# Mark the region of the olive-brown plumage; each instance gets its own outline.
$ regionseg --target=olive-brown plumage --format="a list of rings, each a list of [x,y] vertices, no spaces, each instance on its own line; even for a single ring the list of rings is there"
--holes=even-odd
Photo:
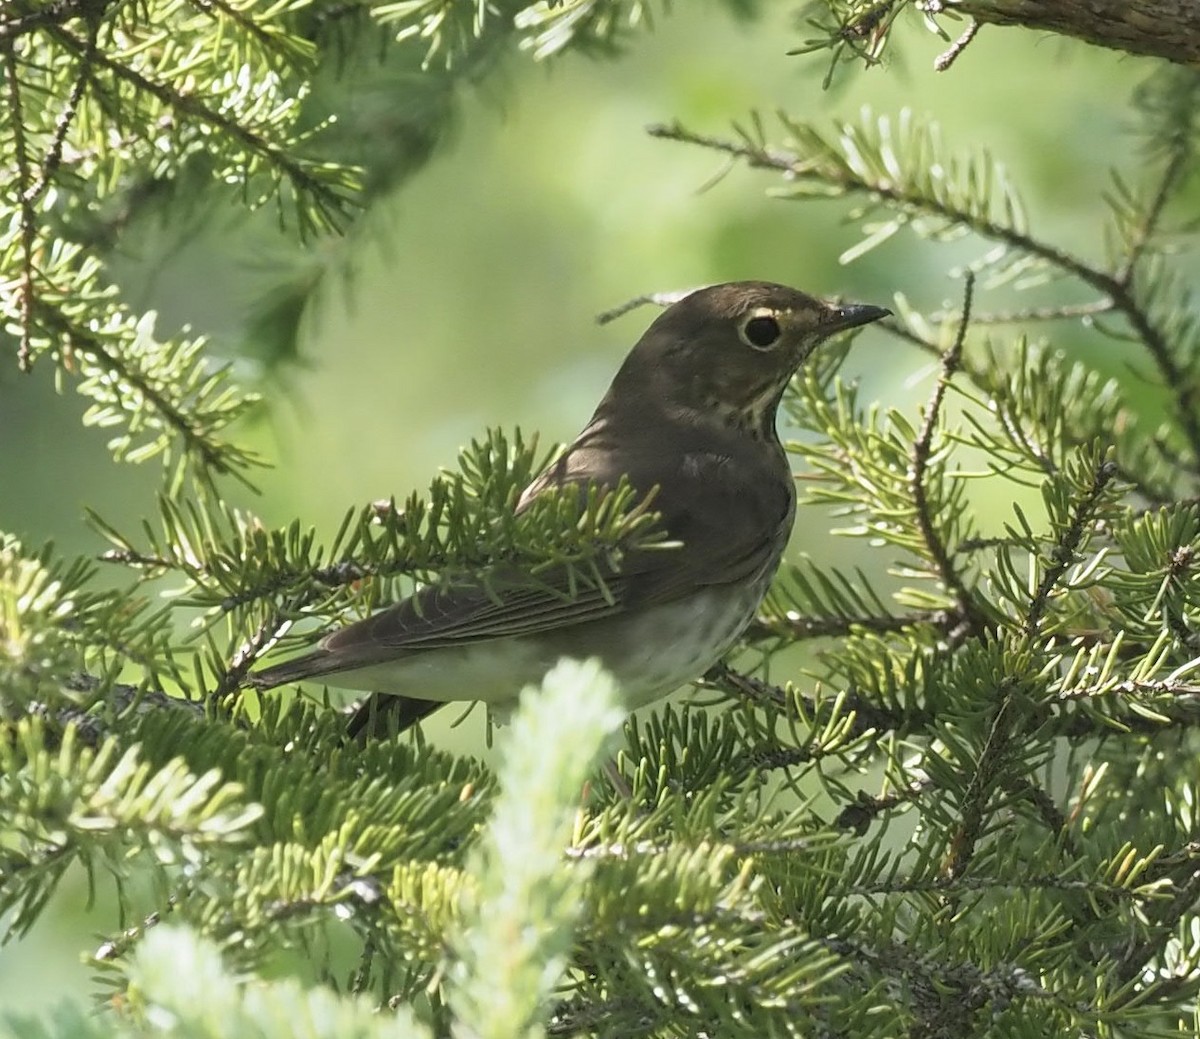
[[[549,488],[594,485],[613,488],[624,475],[639,495],[654,494],[652,505],[678,549],[629,553],[618,572],[605,574],[604,587],[567,592],[566,576],[539,574],[535,582],[517,572],[492,571],[486,592],[481,581],[429,586],[410,598],[326,636],[316,651],[250,676],[260,689],[316,677],[333,686],[388,694],[361,707],[350,724],[356,736],[388,726],[402,729],[447,701],[480,699],[505,705],[563,657],[598,657],[616,677],[631,709],[667,693],[704,672],[730,648],[752,618],[775,571],[790,533],[796,503],[792,476],[774,427],[777,407],[790,378],[817,345],[834,333],[877,320],[889,312],[873,305],[831,305],[783,285],[740,281],[697,290],[666,310],[653,322],[625,360],[589,423],[554,463],[524,491],[518,509]]]

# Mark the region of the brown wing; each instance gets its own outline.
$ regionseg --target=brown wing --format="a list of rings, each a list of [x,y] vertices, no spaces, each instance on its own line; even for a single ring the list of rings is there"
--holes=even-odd
[[[693,451],[685,457],[682,470],[664,479],[661,455],[622,457],[622,470],[642,494],[658,486],[653,503],[670,538],[680,546],[629,552],[620,570],[601,569],[601,581],[582,583],[564,568],[531,578],[514,570],[497,570],[486,586],[481,582],[428,586],[406,600],[327,636],[317,651],[255,674],[254,684],[266,687],[379,664],[416,651],[545,632],[684,597],[702,588],[751,580],[776,564],[795,503],[790,481],[763,479],[761,473],[729,471],[737,460],[714,451]],[[547,488],[594,481],[614,485],[603,443],[589,442],[587,433],[522,496],[521,509]]]
[[[448,647],[473,642],[544,632],[619,613],[626,609],[636,580],[630,569],[618,574],[606,568],[602,573],[603,584],[575,579],[564,569],[540,577],[536,583],[515,574],[494,578],[487,586],[477,582],[429,586],[393,606],[327,635],[315,652],[255,673],[253,683],[263,688],[382,663],[416,651]],[[649,567],[651,557],[681,554],[677,548],[638,554],[646,559],[630,565]]]

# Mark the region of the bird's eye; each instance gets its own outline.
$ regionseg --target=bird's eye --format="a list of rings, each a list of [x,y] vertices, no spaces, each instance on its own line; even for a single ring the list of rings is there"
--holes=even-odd
[[[756,349],[763,350],[773,347],[779,340],[782,334],[782,330],[776,318],[769,315],[758,314],[752,316],[745,320],[740,329],[741,337],[746,344]]]

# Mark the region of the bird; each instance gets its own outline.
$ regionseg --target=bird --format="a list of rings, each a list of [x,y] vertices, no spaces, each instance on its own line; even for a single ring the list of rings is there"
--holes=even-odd
[[[870,304],[827,302],[784,285],[759,280],[714,284],[691,292],[661,312],[630,351],[583,431],[525,488],[516,505],[518,513],[543,494],[613,490],[624,478],[640,501],[648,501],[673,549],[631,549],[617,566],[602,567],[600,583],[577,583],[565,569],[533,576],[502,564],[477,577],[426,585],[407,598],[325,635],[311,652],[250,674],[248,682],[260,690],[307,680],[371,694],[353,708],[345,731],[357,741],[406,730],[447,702],[481,700],[502,711],[563,658],[597,658],[616,678],[626,710],[635,710],[698,678],[730,651],[753,618],[780,563],[792,529],[797,504],[793,476],[776,430],[776,413],[791,378],[825,339],[891,315],[888,309]]]

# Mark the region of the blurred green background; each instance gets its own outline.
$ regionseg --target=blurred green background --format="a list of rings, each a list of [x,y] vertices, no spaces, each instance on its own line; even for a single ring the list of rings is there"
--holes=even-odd
[[[349,271],[326,282],[302,329],[302,365],[265,374],[250,360],[237,361],[240,378],[260,382],[266,404],[240,434],[275,465],[260,475],[261,496],[232,492],[273,526],[298,518],[330,534],[348,507],[425,487],[437,468],[452,466],[459,446],[491,425],[539,432],[546,443],[571,437],[584,422],[622,357],[653,314],[642,309],[601,328],[594,315],[640,294],[741,278],[778,280],[812,291],[886,305],[899,292],[921,307],[956,306],[962,288],[948,270],[982,251],[978,243],[939,247],[903,234],[848,268],[836,258],[860,237],[845,202],[787,202],[767,197],[779,180],[740,168],[727,172],[713,153],[652,139],[643,127],[677,118],[694,130],[719,135],[757,109],[771,128],[774,109],[823,125],[856,117],[862,104],[893,115],[905,106],[937,120],[953,150],[986,149],[1003,158],[1041,236],[1092,256],[1100,250],[1101,200],[1109,166],[1135,167],[1128,96],[1152,64],[1024,32],[986,27],[949,73],[935,74],[931,61],[947,44],[904,21],[884,68],[843,72],[834,91],[821,90],[825,56],[787,57],[798,39],[791,5],[775,5],[761,21],[738,21],[714,3],[683,4],[613,62],[567,55],[544,66],[513,53],[458,101],[454,132],[412,181],[375,206],[356,238]],[[153,513],[158,471],[111,465],[100,432],[79,428],[80,403],[69,391],[58,394],[48,364],[27,378],[5,364],[0,375],[0,527],[35,545],[53,538],[65,552],[94,553],[103,546],[80,519],[86,503],[126,530]],[[186,323],[213,336],[216,352],[236,357],[253,303],[288,248],[265,221],[225,206],[183,242],[167,228],[143,227],[123,243],[114,268],[132,305],[159,311],[162,333]],[[0,950],[0,1006],[43,1011],[57,998],[85,998],[87,974],[78,957],[120,925],[99,887],[98,906],[87,910],[87,885],[78,877],[27,940]],[[845,369],[863,382],[862,398],[912,413],[930,390],[929,360],[875,330],[867,332]],[[801,512],[796,547],[854,563],[862,545],[829,538],[824,516]],[[1064,348],[1107,351],[1098,364],[1118,372],[1128,360],[1117,343],[1059,325],[1050,330]],[[462,748],[478,752],[482,736],[478,723],[449,737]],[[979,309],[1007,307],[1012,294],[982,290]]]

